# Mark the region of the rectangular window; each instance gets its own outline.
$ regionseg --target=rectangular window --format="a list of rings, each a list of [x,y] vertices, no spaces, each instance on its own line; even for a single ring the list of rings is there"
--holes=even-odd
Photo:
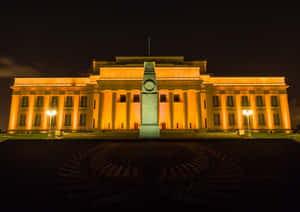
[[[64,126],[71,126],[71,114],[65,114]]]
[[[242,96],[242,100],[241,105],[244,106],[250,106],[250,104],[248,96]]]
[[[37,96],[36,103],[36,107],[43,107],[43,103],[44,97],[42,96]]]
[[[41,114],[39,113],[38,112],[35,116],[34,122],[34,126],[37,127],[39,127],[41,123]]]
[[[161,94],[160,97],[160,102],[167,102],[167,96],[165,94]]]
[[[133,102],[140,102],[140,95],[136,94],[133,96]]]
[[[52,96],[51,101],[51,107],[58,107],[58,96]]]
[[[126,102],[126,95],[120,95],[120,102]]]
[[[203,103],[204,105],[204,109],[206,109],[206,101],[205,99]]]
[[[243,118],[243,125],[246,129],[248,126],[248,118],[249,116],[244,115]]]
[[[220,96],[213,96],[213,107],[219,107],[220,106],[219,97]]]
[[[65,107],[73,107],[73,97],[71,96],[67,96],[65,100]]]
[[[93,123],[92,124],[94,129],[95,127],[95,119],[93,119]]]
[[[23,96],[21,102],[21,107],[28,107],[28,96]]]
[[[54,115],[55,116],[51,116],[51,127],[55,127],[56,125],[56,116]]]
[[[261,126],[265,126],[265,118],[264,113],[258,113],[258,125]]]
[[[263,96],[256,96],[256,106],[259,107],[264,106]]]
[[[20,126],[25,126],[26,124],[26,114],[20,114],[19,125]]]
[[[80,99],[80,107],[87,107],[87,96],[81,96]]]
[[[214,113],[213,118],[214,116],[214,126],[220,126],[220,114],[218,113]]]
[[[94,100],[93,105],[93,109],[96,109],[96,100]]]
[[[180,95],[176,94],[174,96],[174,102],[180,102]]]
[[[272,107],[276,107],[279,106],[279,101],[278,96],[271,96],[271,105]]]
[[[275,127],[276,126],[280,126],[280,117],[279,113],[273,113],[273,118]]]
[[[229,113],[228,118],[229,122],[229,126],[232,126],[230,127],[235,126],[235,114],[233,113]]]
[[[229,107],[233,107],[234,105],[234,101],[233,96],[227,96],[227,106]]]
[[[80,116],[80,125],[81,127],[86,126],[86,114],[85,113],[81,113]]]

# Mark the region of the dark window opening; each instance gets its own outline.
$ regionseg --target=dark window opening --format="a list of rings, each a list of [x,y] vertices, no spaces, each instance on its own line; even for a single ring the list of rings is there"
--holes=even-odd
[[[233,96],[227,96],[227,106],[229,107],[233,107],[234,105],[234,103]]]
[[[276,107],[279,106],[279,101],[277,96],[271,96],[271,105],[272,107]]]
[[[71,114],[65,114],[64,126],[71,126]]]
[[[23,96],[22,99],[21,103],[21,107],[28,107],[28,96]]]
[[[137,94],[133,96],[133,102],[140,102],[140,95]]]
[[[174,102],[180,102],[180,95],[176,94],[175,96],[174,94]]]
[[[19,126],[25,126],[26,124],[26,114],[21,114],[20,117],[19,122]]]
[[[43,100],[44,100],[43,96],[37,96],[36,105],[36,107],[43,107]]]
[[[213,107],[219,107],[220,106],[219,97],[220,96],[213,96]]]
[[[80,99],[80,107],[87,107],[87,98],[88,100],[87,96],[81,96]]]
[[[258,122],[259,126],[265,126],[265,118],[264,113],[259,113],[258,116]]]
[[[230,127],[235,126],[235,114],[233,113],[229,113],[228,117],[229,121],[229,126],[232,126]]]
[[[164,129],[162,130],[166,129],[166,123],[161,123],[161,129]]]
[[[276,126],[280,126],[280,117],[279,113],[275,113],[273,114],[274,124]]]
[[[65,107],[73,107],[73,100],[72,96],[67,96],[65,102]]]
[[[161,94],[160,97],[160,102],[167,102],[167,96],[163,94]]]
[[[120,102],[126,102],[126,95],[120,95]]]
[[[51,107],[57,107],[58,105],[58,96],[52,96],[51,101]]]
[[[242,96],[242,104],[240,105],[245,106],[250,106],[250,104],[248,96]]]
[[[54,115],[55,116],[51,116],[51,127],[55,127],[56,125],[56,116]]]
[[[41,114],[36,114],[35,117],[34,121],[34,125],[35,127],[39,127],[41,123]]]
[[[86,117],[87,117],[85,113],[81,113],[83,114],[80,114],[80,126],[82,127],[86,126]]]
[[[219,113],[215,113],[213,117],[214,117],[214,125],[216,126],[220,126],[220,114]]]
[[[264,106],[263,96],[256,96],[256,106],[261,107],[259,106]]]

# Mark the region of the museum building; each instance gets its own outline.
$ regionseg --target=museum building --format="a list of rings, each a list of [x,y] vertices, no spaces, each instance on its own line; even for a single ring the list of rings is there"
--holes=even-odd
[[[8,131],[13,132],[41,132],[53,129],[67,131],[97,131],[102,132],[106,130],[138,130],[141,125],[141,95],[144,72],[144,61],[154,62],[158,101],[157,118],[160,130],[201,129],[227,131],[250,128],[259,131],[286,131],[290,130],[290,117],[287,93],[288,86],[285,81],[285,77],[220,77],[210,76],[207,72],[207,60],[185,61],[183,57],[157,57],[145,56],[143,57],[116,57],[114,61],[93,61],[92,72],[88,77],[61,77],[27,78],[16,77],[12,86],[12,96]],[[49,110],[56,112],[49,115]]]

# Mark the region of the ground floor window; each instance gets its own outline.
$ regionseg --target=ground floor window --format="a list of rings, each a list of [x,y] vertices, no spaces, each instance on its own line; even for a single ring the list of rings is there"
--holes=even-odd
[[[65,114],[64,126],[71,126],[71,114]]]
[[[55,127],[56,125],[56,116],[54,115],[55,116],[51,116],[51,127]]]
[[[261,126],[265,126],[265,118],[264,113],[258,113],[258,125]]]
[[[235,114],[234,113],[230,113],[228,114],[229,126],[233,127],[234,125],[235,127]]]
[[[39,127],[41,123],[41,114],[39,113],[38,112],[35,116],[34,123],[34,127]]]
[[[214,119],[214,126],[215,126],[219,127],[220,125],[220,114],[218,113],[214,113],[213,117]]]
[[[25,126],[26,124],[26,114],[20,114],[19,125],[20,126]]]
[[[276,126],[280,126],[280,117],[279,113],[274,113],[273,115],[274,125]]]
[[[82,127],[86,126],[86,114],[85,113],[81,113],[80,116],[80,126]]]

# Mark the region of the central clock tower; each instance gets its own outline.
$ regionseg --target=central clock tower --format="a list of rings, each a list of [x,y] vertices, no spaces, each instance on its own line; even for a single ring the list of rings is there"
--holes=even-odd
[[[155,75],[155,62],[144,62],[144,76],[142,85],[141,104],[141,121],[140,134],[139,132],[140,138],[156,138],[160,137],[160,130],[158,122],[158,100],[157,83]]]

